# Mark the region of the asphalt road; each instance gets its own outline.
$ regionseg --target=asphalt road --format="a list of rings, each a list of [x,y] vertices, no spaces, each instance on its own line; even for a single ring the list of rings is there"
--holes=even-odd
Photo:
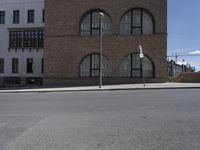
[[[191,89],[189,90],[167,90],[123,91],[85,92],[47,93],[34,93],[0,94],[0,150],[200,150],[200,89]]]

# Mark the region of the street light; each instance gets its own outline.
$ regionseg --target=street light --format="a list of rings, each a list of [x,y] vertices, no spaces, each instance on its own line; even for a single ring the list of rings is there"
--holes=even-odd
[[[142,45],[139,45],[140,54],[139,55],[142,69],[142,79],[143,77],[144,89],[145,87],[145,80],[143,66],[143,60],[144,58],[143,49]]]
[[[103,12],[99,12],[100,18],[100,67],[99,82],[99,88],[102,88],[102,38],[103,34],[102,29],[103,21],[104,13]]]

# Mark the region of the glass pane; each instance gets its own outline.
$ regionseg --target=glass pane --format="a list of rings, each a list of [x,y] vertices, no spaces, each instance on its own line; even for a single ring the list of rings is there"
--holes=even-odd
[[[138,54],[132,54],[132,69],[136,69],[141,68],[141,64],[139,56],[139,52]]]
[[[120,25],[120,34],[123,35],[131,35],[131,12],[128,12],[122,19]]]
[[[133,23],[132,21],[133,25],[134,26],[141,26],[141,10],[133,10],[133,19],[132,17]]]
[[[144,57],[143,64],[144,77],[153,77],[153,66],[151,61],[146,57]]]
[[[81,64],[80,69],[80,76],[83,77],[89,77],[90,75],[90,56],[86,57],[88,58],[85,58]]]
[[[92,69],[99,69],[99,54],[92,54]]]
[[[95,36],[100,35],[100,29],[93,29],[92,31],[92,35]]]
[[[92,77],[99,77],[99,70],[92,70]]]
[[[131,55],[130,55],[126,57],[123,61],[120,66],[120,77],[131,77]]]
[[[143,13],[143,34],[152,34],[153,32],[153,23],[152,19],[147,13]]]
[[[100,28],[100,18],[99,11],[93,11],[92,14],[92,28]]]
[[[108,60],[104,57],[103,56],[102,63],[102,74],[103,72],[102,76],[105,77],[111,77],[112,74],[111,67],[108,62]]]
[[[133,35],[140,35],[141,33],[141,28],[135,28],[131,29],[133,30]]]
[[[141,76],[141,70],[132,70],[132,77],[136,77],[140,78]]]
[[[90,14],[87,14],[84,18],[81,23],[81,34],[82,36],[86,35],[90,35],[90,17],[91,19]]]

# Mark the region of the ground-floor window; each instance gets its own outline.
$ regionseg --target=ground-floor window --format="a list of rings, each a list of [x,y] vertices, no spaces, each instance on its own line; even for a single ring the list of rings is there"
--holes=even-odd
[[[0,58],[0,73],[4,73],[4,59],[2,58]]]
[[[27,73],[33,73],[33,58],[27,58]]]
[[[95,53],[91,54],[85,57],[82,61],[80,67],[80,77],[99,77],[100,73],[100,54],[98,53]],[[111,67],[108,62],[108,61],[104,55],[102,58],[102,76],[105,77],[111,77],[112,75]]]
[[[120,77],[137,78],[141,78],[143,73],[144,73],[144,77],[148,77],[150,78],[154,77],[154,68],[153,64],[149,58],[145,56],[142,61],[141,59],[140,61],[139,55],[138,53],[134,53],[130,55],[129,55],[126,57],[125,57],[120,66]]]
[[[12,73],[18,73],[18,72],[19,68],[18,70],[19,66],[19,62],[18,58],[13,58],[12,61]]]
[[[41,58],[41,73],[45,72],[44,71],[44,60],[45,59]]]

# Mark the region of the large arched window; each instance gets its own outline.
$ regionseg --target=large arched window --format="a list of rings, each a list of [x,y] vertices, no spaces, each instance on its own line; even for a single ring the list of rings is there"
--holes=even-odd
[[[123,35],[132,35],[149,34],[153,34],[155,29],[154,28],[154,22],[153,15],[151,13],[144,9],[139,9],[139,8],[137,9],[132,9],[127,12],[122,18],[120,24],[120,34]]]
[[[80,27],[80,35],[83,36],[96,36],[100,35],[100,15],[99,13],[103,11],[97,10],[92,10],[88,12],[83,16],[82,20],[81,18]],[[111,28],[111,20],[109,16],[108,17],[107,13],[103,12],[104,14],[104,16],[102,22],[102,29],[103,35],[110,35],[112,33]]]
[[[99,77],[100,71],[100,54],[98,53],[94,53],[89,55],[83,59],[80,65],[80,77]],[[102,76],[105,77],[111,77],[112,74],[111,67],[109,64],[107,59],[103,55],[102,60]]]
[[[137,78],[142,78],[142,74],[144,73],[144,77],[146,77],[153,78],[154,76],[154,68],[153,64],[150,59],[149,60],[146,56],[144,57],[142,63],[143,61],[143,68],[142,65],[141,61],[139,57],[139,53],[134,53],[130,55],[129,55],[125,58],[124,59],[121,64],[120,67],[120,77]]]

